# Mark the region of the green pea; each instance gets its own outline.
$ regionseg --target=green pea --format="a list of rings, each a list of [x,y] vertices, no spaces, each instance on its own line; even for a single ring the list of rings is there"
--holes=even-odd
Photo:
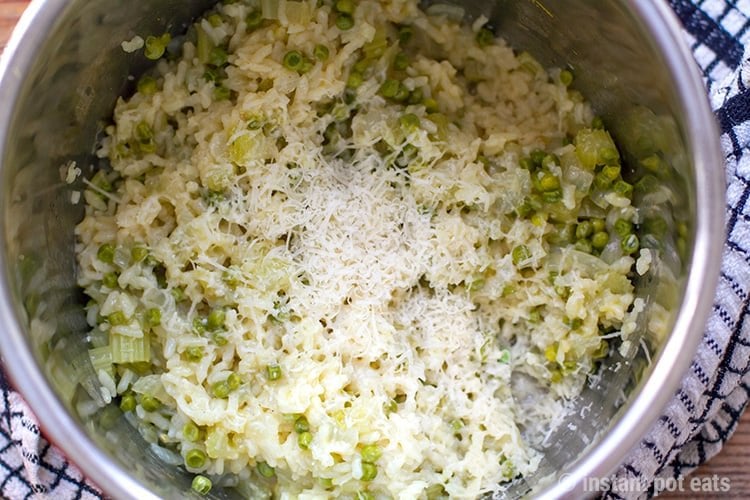
[[[362,474],[361,481],[371,481],[376,478],[377,474],[378,474],[378,470],[376,465],[368,462],[362,462]]]
[[[586,253],[592,253],[593,249],[592,242],[587,239],[583,239],[576,241],[576,242],[574,246],[576,250]]]
[[[253,30],[261,26],[263,19],[262,11],[258,9],[254,9],[254,10],[250,12],[246,18],[246,25],[249,30]]]
[[[638,249],[640,244],[638,237],[634,234],[630,234],[622,240],[621,244],[621,248],[625,254],[631,254],[635,253]]]
[[[367,462],[374,463],[381,457],[382,453],[378,445],[374,444],[370,444],[363,447],[360,453],[362,458],[363,462]]]
[[[113,326],[123,325],[127,323],[128,319],[122,311],[116,311],[111,313],[107,318],[109,324]]]
[[[97,252],[97,258],[101,261],[108,264],[112,264],[114,259],[115,249],[115,245],[107,243],[100,246]]]
[[[421,88],[415,88],[410,94],[408,99],[408,103],[413,105],[417,105],[423,102],[423,92]]]
[[[361,73],[355,71],[351,71],[347,79],[346,86],[351,89],[356,89],[360,87],[364,83],[364,79]]]
[[[589,221],[582,221],[576,225],[576,230],[575,234],[577,239],[581,239],[586,238],[592,234],[593,230],[593,224]]]
[[[485,47],[490,45],[494,42],[495,38],[493,32],[486,28],[482,28],[477,32],[476,37],[477,44],[481,47]]]
[[[409,64],[409,60],[407,55],[403,52],[399,52],[394,58],[393,67],[397,70],[402,71],[408,68]]]
[[[137,91],[142,94],[148,96],[155,94],[158,90],[157,82],[152,76],[144,75],[138,82],[137,87]]]
[[[151,308],[146,311],[146,322],[151,326],[159,326],[161,323],[161,310],[157,308]]]
[[[157,410],[161,407],[161,402],[154,397],[146,394],[142,394],[140,403],[143,409],[148,412],[153,412]]]
[[[601,171],[601,175],[605,178],[611,183],[618,179],[621,173],[621,167],[618,165],[610,165],[608,164],[603,167]]]
[[[200,430],[198,426],[192,421],[188,421],[183,427],[182,432],[183,437],[188,441],[193,442],[197,441],[200,436]]]
[[[295,420],[294,427],[295,432],[299,434],[310,430],[309,423],[307,419],[304,415],[299,417]]]
[[[389,79],[384,82],[380,87],[379,92],[383,97],[390,98],[394,98],[399,91],[400,83],[398,80]]]
[[[614,229],[615,233],[623,239],[633,232],[633,227],[634,227],[632,223],[624,219],[618,219],[614,225]]]
[[[614,166],[618,164],[619,160],[619,154],[616,149],[610,147],[606,147],[599,150],[598,155],[599,159],[606,165],[610,166]]]
[[[204,350],[202,346],[190,346],[185,350],[185,354],[187,359],[192,362],[197,362],[203,359],[204,354]]]
[[[418,116],[412,113],[406,113],[399,118],[399,122],[402,127],[407,131],[412,131],[417,129],[420,125],[420,120]]]
[[[342,31],[346,31],[350,29],[354,26],[354,20],[351,15],[342,13],[337,16],[335,23],[338,28]]]
[[[327,46],[319,44],[314,47],[313,55],[317,60],[322,61],[326,61],[329,57],[329,50]]]
[[[597,232],[604,231],[606,226],[605,220],[601,218],[592,218],[591,221],[594,232]]]
[[[176,288],[172,288],[170,292],[176,303],[182,302],[186,297],[184,289],[181,287],[174,287]]]
[[[228,397],[231,391],[230,387],[226,380],[222,380],[214,383],[211,388],[211,391],[214,397],[224,399]]]
[[[218,67],[222,67],[227,63],[228,59],[228,55],[225,49],[221,47],[216,47],[211,50],[209,57],[209,63],[214,66]]]
[[[613,188],[614,192],[623,197],[628,198],[632,198],[633,190],[633,185],[628,183],[623,180],[618,180],[615,184]]]
[[[202,475],[198,475],[194,477],[191,487],[194,491],[203,496],[207,495],[210,491],[212,487],[212,483],[210,479]]]
[[[145,41],[144,48],[144,55],[151,60],[157,60],[164,55],[167,46],[171,40],[171,36],[168,32],[158,37],[152,36],[148,36]]]
[[[543,150],[537,149],[532,151],[530,155],[530,159],[535,167],[541,167],[544,159],[547,155]]]
[[[548,172],[543,174],[539,180],[539,187],[541,191],[545,192],[549,192],[557,190],[560,188],[560,183],[558,178],[553,174]]]
[[[561,71],[559,77],[560,82],[566,87],[571,85],[574,79],[574,75],[571,71],[566,69]]]
[[[355,8],[354,2],[351,0],[337,0],[335,3],[335,10],[340,13],[345,14],[351,14],[354,12]]]
[[[580,328],[583,324],[583,320],[580,318],[575,318],[573,319],[568,321],[567,323],[571,330],[576,330]]]
[[[600,251],[605,248],[609,241],[609,234],[605,231],[599,231],[594,233],[591,239],[591,243],[593,248]]]
[[[211,330],[216,330],[223,327],[225,325],[226,317],[226,311],[221,308],[212,309],[207,318],[206,323],[207,328]]]
[[[230,391],[234,391],[238,389],[241,385],[242,384],[242,380],[241,376],[236,373],[233,373],[228,376],[227,380],[227,384],[230,390]]]
[[[135,410],[137,403],[135,395],[131,393],[125,393],[121,398],[119,407],[121,411],[125,412],[129,412]]]
[[[201,468],[205,465],[206,459],[206,455],[202,450],[198,449],[191,449],[186,453],[185,458],[185,464],[189,467],[195,469]]]
[[[133,262],[137,263],[141,262],[145,260],[149,253],[147,248],[140,246],[136,246],[131,249],[131,258]]]
[[[256,467],[259,474],[265,478],[269,478],[274,477],[275,473],[274,468],[269,465],[264,461],[257,463]]]
[[[313,435],[308,431],[298,434],[298,445],[302,448],[306,449],[309,448],[310,444],[311,444],[313,439]]]
[[[303,61],[303,57],[301,53],[297,50],[293,50],[286,53],[283,59],[283,63],[284,67],[290,70],[298,70],[302,65]]]
[[[217,27],[223,24],[223,20],[220,14],[216,13],[213,13],[206,18],[209,23],[213,27]]]
[[[118,284],[118,276],[116,272],[111,272],[105,274],[102,279],[102,283],[106,288],[113,289],[117,288]]]
[[[400,83],[397,91],[393,98],[395,101],[400,102],[406,101],[409,97],[410,96],[410,92],[408,88],[402,83]]]
[[[275,365],[268,365],[266,368],[267,374],[267,378],[272,381],[279,380],[282,375],[282,371],[279,365],[273,364]]]

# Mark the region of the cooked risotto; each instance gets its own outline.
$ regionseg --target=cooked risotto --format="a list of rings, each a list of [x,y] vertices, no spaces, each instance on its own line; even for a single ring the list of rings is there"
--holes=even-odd
[[[545,70],[528,54],[515,52],[486,26],[484,17],[466,23],[459,9],[437,6],[423,13],[415,0],[243,1],[221,3],[192,26],[184,40],[152,35],[133,47],[159,63],[138,81],[135,94],[119,100],[97,153],[111,163],[88,180],[85,217],[77,228],[78,283],[89,297],[90,355],[106,402],[120,408],[147,439],[195,476],[194,489],[204,493],[213,485],[234,486],[248,496],[284,498],[473,498],[534,472],[542,456],[536,447],[610,348],[606,339],[625,336],[634,329],[634,290],[628,277],[639,249],[631,203],[633,186],[622,179],[619,152],[572,83],[570,70]]]

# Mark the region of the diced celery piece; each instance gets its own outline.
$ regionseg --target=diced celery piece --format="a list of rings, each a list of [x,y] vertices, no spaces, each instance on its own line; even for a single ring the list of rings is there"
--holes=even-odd
[[[197,40],[196,53],[199,60],[202,64],[207,64],[211,57],[211,51],[213,50],[214,46],[212,42],[202,27],[198,24],[196,26]]]
[[[597,164],[604,164],[607,162],[600,157],[602,152],[616,150],[615,145],[607,131],[600,129],[583,129],[577,133],[575,139],[576,153],[579,161],[584,168],[588,170],[594,170]]]
[[[99,373],[99,370],[103,370],[111,375],[114,373],[113,369],[112,352],[110,346],[106,346],[89,349],[88,353],[95,372]]]
[[[261,0],[261,10],[263,14],[263,19],[271,19],[275,20],[279,18],[279,0]]]
[[[384,53],[388,46],[388,41],[385,32],[378,30],[375,35],[372,41],[365,44],[362,49],[366,59],[377,59]]]
[[[230,158],[234,163],[243,164],[249,160],[255,155],[258,148],[258,142],[255,137],[249,134],[245,134],[236,138],[229,146],[229,154]]]
[[[288,1],[286,4],[285,11],[289,24],[306,25],[310,22],[312,17],[309,2],[293,1]]]
[[[211,458],[215,459],[226,454],[229,444],[227,433],[223,429],[216,427],[208,429],[205,443],[207,455]]]
[[[123,363],[146,362],[150,360],[150,344],[148,335],[144,333],[143,337],[135,337],[113,334],[110,337],[110,345],[113,363]]]

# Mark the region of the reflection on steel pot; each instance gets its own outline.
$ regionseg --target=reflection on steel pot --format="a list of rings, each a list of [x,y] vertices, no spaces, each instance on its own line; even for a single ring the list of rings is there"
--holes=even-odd
[[[70,397],[77,389],[97,399],[98,383],[83,340],[88,330],[80,292],[76,285],[73,229],[84,213],[81,205],[70,204],[71,195],[82,188],[83,178],[67,184],[61,167],[75,161],[90,177],[94,145],[119,96],[132,91],[132,75],[140,75],[151,63],[141,52],[125,53],[120,44],[138,34],[171,32],[176,37],[213,2],[176,0],[134,2],[66,0],[35,0],[26,12],[3,56],[0,84],[0,158],[2,162],[3,258],[0,312],[5,328],[0,343],[6,368],[51,438],[99,485],[116,498],[183,498],[193,478],[174,464],[182,461],[148,445],[128,423],[104,409],[93,421],[82,421],[71,406]],[[545,492],[553,496],[581,495],[583,477],[602,477],[613,470],[650,427],[674,392],[700,340],[719,269],[723,213],[723,171],[717,129],[690,53],[681,43],[677,23],[665,2],[649,0],[588,2],[504,0],[456,2],[473,18],[483,14],[516,49],[529,51],[546,66],[569,66],[576,71],[576,85],[608,124],[629,165],[646,164],[654,150],[672,171],[675,196],[667,202],[647,196],[635,197],[642,215],[664,210],[667,221],[677,214],[686,223],[683,228],[669,227],[652,244],[661,249],[656,263],[637,282],[637,295],[645,301],[638,325],[639,342],[624,343],[609,356],[576,403],[577,407],[546,440],[543,459],[537,474],[511,485],[508,496]],[[649,325],[656,320],[669,322],[669,336],[655,335]],[[232,491],[215,488],[209,494],[216,498],[232,497]],[[59,374],[76,372],[75,382]],[[657,238],[646,230],[642,239]]]

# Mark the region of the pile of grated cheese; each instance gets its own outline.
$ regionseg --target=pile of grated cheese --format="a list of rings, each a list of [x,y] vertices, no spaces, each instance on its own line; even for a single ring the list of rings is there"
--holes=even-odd
[[[545,71],[534,59],[489,36],[482,18],[470,26],[443,15],[426,15],[413,0],[358,0],[351,15],[328,2],[258,2],[247,0],[220,4],[192,27],[175,57],[162,58],[130,98],[120,98],[98,154],[112,164],[95,175],[84,193],[86,216],[77,228],[78,282],[89,297],[91,355],[105,401],[120,407],[147,438],[191,472],[249,494],[280,498],[473,498],[534,472],[542,456],[534,447],[582,386],[611,339],[633,325],[633,288],[627,276],[635,262],[622,228],[638,221],[622,177],[599,183],[606,166],[619,167],[619,157],[607,132],[592,126],[593,113],[560,70]],[[284,64],[292,50],[303,56],[301,67]],[[385,87],[387,81],[396,81],[403,98],[394,98]],[[607,235],[605,245],[592,243],[599,232]],[[339,19],[347,16],[354,24],[347,30]]]

